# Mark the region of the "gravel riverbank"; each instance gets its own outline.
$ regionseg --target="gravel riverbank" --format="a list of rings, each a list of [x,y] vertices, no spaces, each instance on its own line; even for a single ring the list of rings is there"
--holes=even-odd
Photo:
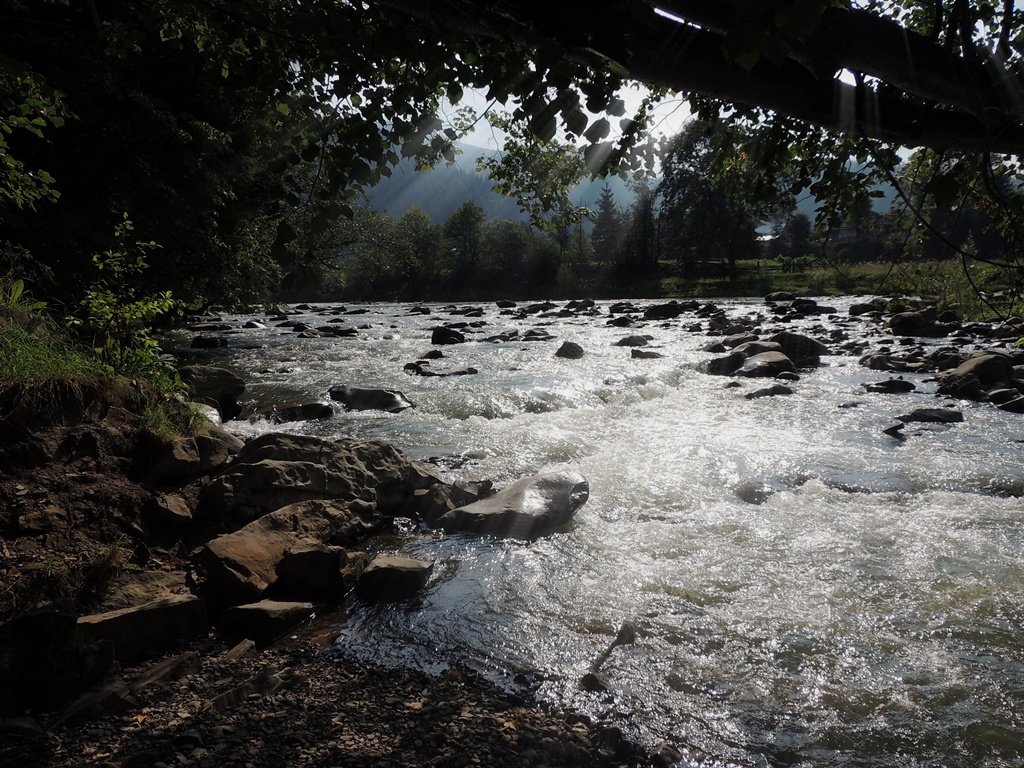
[[[261,768],[277,766],[419,766],[635,766],[655,764],[627,742],[617,728],[590,722],[584,717],[546,711],[452,669],[441,677],[350,662],[312,644],[292,643],[289,647],[248,652],[236,660],[220,646],[209,644],[139,670],[126,670],[127,690],[120,711],[83,724],[52,727],[48,734],[29,730],[8,739],[0,754],[2,765],[103,766],[130,768],[175,766]],[[154,669],[168,676],[131,694],[132,686]]]

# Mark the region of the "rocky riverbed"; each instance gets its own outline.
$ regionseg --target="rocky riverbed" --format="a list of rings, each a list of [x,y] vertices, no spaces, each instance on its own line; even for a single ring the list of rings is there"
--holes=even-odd
[[[804,758],[842,765],[845,730],[815,730],[847,710],[844,686],[892,663],[855,639],[862,629],[800,617],[820,600],[859,626],[876,611],[909,611],[908,633],[927,609],[911,591],[942,581],[934,574],[891,573],[895,555],[879,548],[876,530],[893,524],[890,506],[924,551],[946,546],[913,528],[915,499],[958,483],[983,487],[983,514],[1002,532],[1003,498],[1021,495],[1017,478],[1001,474],[999,453],[961,479],[929,478],[963,445],[974,446],[981,427],[1019,419],[1024,395],[1020,318],[978,324],[902,299],[843,300],[842,312],[824,302],[777,294],[755,308],[694,302],[388,308],[288,307],[267,315],[208,317],[194,323],[182,377],[225,429],[211,424],[179,439],[156,434],[139,414],[140,393],[70,388],[28,405],[6,395],[0,442],[3,595],[0,635],[5,745],[0,759],[59,764],[639,765],[725,758],[750,765]],[[848,541],[836,564],[868,597],[905,578],[905,604],[858,602],[857,589],[823,595],[832,564],[794,538],[802,530]],[[1009,766],[1019,753],[997,709],[996,738],[943,752],[946,733],[920,755],[968,766],[982,751]],[[825,706],[806,690],[808,670],[839,635],[862,657],[845,675],[824,674]],[[559,705],[548,711],[481,682],[482,657],[509,678],[523,668],[524,687]],[[608,675],[590,668],[623,618],[636,619],[635,649],[615,651]],[[768,463],[715,452],[730,430],[757,444]],[[850,525],[821,532],[803,500],[846,510]],[[1014,700],[1019,668],[998,646],[1001,695]],[[915,751],[913,739],[856,753],[861,765],[886,765],[887,750]],[[966,538],[964,556],[1001,562],[1002,546]],[[807,697],[817,716],[791,726],[778,711]],[[805,461],[808,424],[830,437]],[[598,446],[635,443],[623,420],[640,432],[629,459]],[[700,477],[700,498],[663,473]],[[678,538],[677,519],[697,527],[693,546]],[[918,453],[920,468],[891,453],[905,444]],[[956,605],[954,623],[978,620],[970,605]],[[677,414],[651,421],[660,400],[672,403]],[[648,751],[633,748],[619,728],[641,735]],[[537,386],[535,366],[564,384]],[[933,516],[932,532],[964,525]],[[783,601],[758,603],[766,583]],[[347,626],[353,629],[344,643],[323,645]],[[679,572],[682,551],[700,570]],[[886,634],[899,655],[917,651]],[[756,682],[733,677],[744,668],[755,669]],[[879,716],[904,720],[880,702]]]
[[[433,563],[393,557],[370,558],[360,548],[378,534],[440,518],[460,505],[467,511],[446,526],[479,525],[496,505],[474,517],[471,504],[494,492],[487,484],[447,484],[385,443],[269,434],[245,443],[211,423],[200,423],[188,437],[153,432],[143,414],[158,396],[123,382],[59,383],[43,394],[4,390],[2,509],[3,622],[0,626],[0,765],[214,766],[367,765],[647,765],[651,760],[612,726],[548,711],[501,692],[454,667],[434,676],[340,658],[328,645],[337,631],[329,618],[357,586],[362,601],[400,600],[423,588]],[[561,478],[545,480],[550,500],[497,504],[497,514],[513,514],[523,534],[542,534],[544,515],[557,513],[559,526],[584,502],[560,496]],[[202,371],[219,394],[206,398],[202,383],[194,391],[229,414],[236,381],[227,371]],[[586,481],[571,477],[566,495]]]

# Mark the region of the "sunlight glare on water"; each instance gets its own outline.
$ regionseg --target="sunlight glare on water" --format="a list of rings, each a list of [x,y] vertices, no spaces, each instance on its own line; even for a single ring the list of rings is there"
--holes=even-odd
[[[473,341],[447,348],[435,367],[474,366],[478,375],[434,379],[405,375],[402,366],[430,348],[430,327],[456,318],[409,316],[403,306],[374,305],[357,321],[371,326],[354,339],[301,339],[275,328],[238,335],[215,359],[244,374],[253,404],[322,399],[332,384],[401,389],[418,407],[398,414],[340,412],[328,422],[231,424],[243,437],[272,429],[389,440],[416,458],[469,459],[457,469],[441,470],[447,479],[491,479],[501,484],[538,471],[571,468],[589,478],[591,497],[569,529],[530,544],[486,538],[409,536],[394,547],[438,563],[430,587],[414,605],[355,609],[344,630],[347,651],[429,668],[453,663],[532,686],[540,696],[600,716],[614,717],[650,745],[666,740],[690,751],[693,764],[844,766],[1019,766],[1024,755],[1024,586],[1021,417],[981,405],[958,403],[966,421],[953,426],[923,425],[902,445],[880,433],[898,414],[937,403],[923,376],[912,394],[864,396],[861,383],[884,378],[859,366],[855,357],[831,356],[793,385],[795,396],[747,401],[741,396],[755,385],[726,390],[727,379],[699,372],[708,336],[683,330],[691,322],[646,325],[660,360],[635,360],[612,343],[628,333],[605,325],[606,315],[587,319],[517,320],[487,308],[482,335],[544,324],[556,341],[495,344]],[[626,619],[638,626],[637,643],[616,649],[603,669],[614,690],[611,700],[579,690],[579,679]],[[557,360],[553,351],[566,339],[586,349],[584,360]],[[729,302],[736,316],[758,312],[760,303]]]

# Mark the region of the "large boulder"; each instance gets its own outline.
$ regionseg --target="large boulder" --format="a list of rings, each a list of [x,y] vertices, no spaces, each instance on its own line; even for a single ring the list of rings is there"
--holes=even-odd
[[[175,595],[131,607],[78,618],[77,625],[80,636],[87,642],[106,641],[111,644],[116,659],[123,663],[129,663],[153,656],[166,651],[183,641],[204,633],[208,628],[204,602],[192,595]]]
[[[743,354],[745,359],[754,355],[766,352],[783,352],[782,345],[777,342],[772,342],[756,340],[743,343],[735,347],[733,351]]]
[[[465,336],[460,332],[452,328],[443,326],[439,326],[432,329],[431,344],[441,345],[456,344],[465,342]]]
[[[219,520],[225,526],[237,528],[268,512],[294,503],[316,499],[362,500],[387,515],[400,512],[414,490],[439,482],[423,466],[411,461],[394,447],[383,442],[347,439],[332,442],[308,436],[271,433],[259,437],[246,444],[231,463],[200,492],[196,517]]]
[[[589,484],[582,475],[572,470],[523,478],[490,497],[452,510],[439,517],[433,524],[449,532],[468,532],[520,539],[531,540],[564,526],[589,497]]]
[[[178,373],[183,382],[191,389],[196,400],[216,407],[224,420],[234,419],[242,411],[237,399],[244,393],[246,385],[242,379],[227,369],[217,367],[198,365],[179,367]]]
[[[782,348],[782,352],[799,366],[805,366],[817,365],[819,357],[830,354],[829,348],[822,342],[809,336],[793,332],[783,331],[771,336],[767,341],[779,343]]]
[[[350,387],[339,385],[334,385],[329,390],[329,395],[332,400],[342,403],[347,410],[380,410],[395,413],[413,407],[413,403],[408,400],[402,392],[396,390]]]
[[[755,378],[774,377],[781,373],[795,371],[795,366],[792,360],[781,352],[769,351],[753,355],[746,359],[736,372],[738,375]]]
[[[945,375],[949,378],[957,378],[970,375],[975,376],[982,385],[991,385],[1005,382],[1013,378],[1012,362],[1009,356],[1003,354],[990,352],[984,352],[973,356]]]
[[[713,375],[729,375],[734,373],[743,365],[745,358],[742,352],[734,352],[727,355],[711,359],[706,363],[705,368],[707,373]]]
[[[930,324],[930,319],[924,313],[913,311],[908,311],[895,314],[890,318],[890,328],[893,334],[897,336],[913,336],[917,335]]]
[[[876,298],[865,302],[859,302],[851,304],[849,311],[849,316],[858,316],[878,312],[882,312],[886,309],[887,303],[885,299],[880,298]]]
[[[290,553],[334,542],[354,541],[374,528],[377,523],[368,505],[351,505],[339,502],[314,500],[292,504],[265,515],[237,531],[214,538],[200,550],[198,560],[205,573],[207,600],[216,605],[231,605],[258,600],[281,575],[281,565]],[[293,563],[284,567],[285,580],[291,579],[292,585],[301,580]]]

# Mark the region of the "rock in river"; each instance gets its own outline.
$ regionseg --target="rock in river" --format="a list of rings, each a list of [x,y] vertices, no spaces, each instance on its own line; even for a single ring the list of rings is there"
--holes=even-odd
[[[795,367],[791,359],[781,352],[768,351],[753,355],[745,360],[737,372],[740,375],[750,377],[773,377],[780,373],[794,371]]]
[[[942,408],[921,408],[915,410],[908,414],[902,415],[898,417],[899,421],[906,423],[914,422],[931,423],[959,423],[964,421],[963,414],[957,410]]]
[[[490,497],[447,512],[434,522],[434,527],[441,527],[447,532],[471,532],[510,538],[531,540],[562,527],[570,520],[589,497],[589,483],[583,476],[575,472],[567,471],[523,478]]]
[[[338,499],[349,503],[359,500],[375,506],[384,514],[395,514],[405,505],[416,489],[429,487],[437,482],[422,465],[410,461],[394,447],[380,442],[346,439],[330,442],[307,436],[275,434],[271,433],[255,438],[246,444],[227,468],[201,490],[196,511],[196,519],[207,519],[221,525],[237,528],[270,511],[298,502],[314,499]]]
[[[443,326],[439,326],[432,329],[431,343],[437,345],[452,344],[456,344],[465,342],[465,336],[457,330]]]
[[[357,591],[364,600],[399,600],[413,595],[425,586],[433,569],[433,563],[414,559],[398,555],[377,556],[360,576],[357,585]]]
[[[395,390],[349,387],[340,385],[329,388],[329,395],[331,399],[342,403],[349,410],[380,410],[395,413],[414,406],[402,392]]]
[[[246,388],[245,381],[227,369],[217,367],[198,365],[179,367],[178,373],[182,380],[192,391],[195,400],[215,406],[225,421],[234,418],[242,411],[237,401]]]
[[[584,350],[579,344],[569,341],[565,341],[559,348],[555,354],[556,357],[568,359],[581,359],[584,355]]]

